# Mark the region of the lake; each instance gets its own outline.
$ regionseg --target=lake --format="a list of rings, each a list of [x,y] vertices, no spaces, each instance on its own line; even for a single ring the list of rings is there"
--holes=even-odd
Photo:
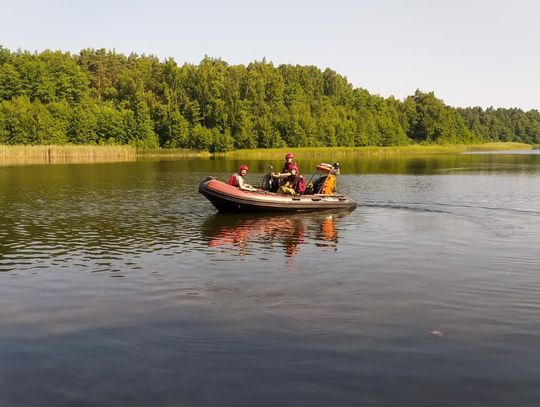
[[[452,406],[458,405],[533,406],[540,404],[540,155],[535,150],[524,153],[471,154],[423,157],[342,158],[338,190],[359,202],[356,211],[281,215],[219,215],[196,188],[209,174],[225,181],[241,162],[223,159],[146,160],[118,163],[2,166],[0,170],[0,406],[352,406],[379,405]],[[248,181],[255,184],[265,172],[268,161],[249,161]],[[304,175],[309,176],[317,160],[297,158]]]

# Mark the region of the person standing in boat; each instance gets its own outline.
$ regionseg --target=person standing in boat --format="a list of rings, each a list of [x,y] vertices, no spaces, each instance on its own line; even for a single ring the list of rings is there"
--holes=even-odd
[[[229,185],[237,187],[241,190],[250,191],[256,191],[257,189],[252,186],[244,181],[244,179],[249,169],[247,165],[241,165],[239,168],[238,172],[232,175],[231,176],[228,183]]]
[[[290,168],[293,166],[295,166],[297,170],[297,175],[300,175],[300,170],[298,164],[293,161],[294,159],[294,154],[290,152],[286,154],[284,163],[283,168],[280,173],[273,173],[272,175],[276,178],[278,178],[283,179],[288,177],[291,175]]]
[[[285,160],[282,171],[280,173],[276,173],[272,174],[273,177],[278,179],[278,184],[280,187],[284,185],[286,181],[286,179],[292,175],[291,170],[292,167],[296,167],[296,175],[300,175],[300,170],[298,164],[294,162],[294,154],[290,152],[285,155]]]
[[[281,172],[282,174],[286,174],[290,175],[290,169],[292,166],[296,166],[297,171],[297,175],[300,175],[300,170],[298,165],[294,160],[294,154],[290,152],[286,154],[283,168]]]

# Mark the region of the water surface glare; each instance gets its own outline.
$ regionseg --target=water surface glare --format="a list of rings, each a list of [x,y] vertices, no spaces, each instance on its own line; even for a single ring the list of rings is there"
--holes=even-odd
[[[197,191],[198,183],[209,175],[225,180],[240,162],[225,160],[156,160],[104,164],[0,166],[0,406],[265,406],[454,405],[535,406],[540,403],[540,274],[540,154],[461,155],[414,158],[359,158],[342,160],[338,189],[360,203],[356,211],[284,215],[219,215]],[[249,161],[251,183],[261,178],[267,162]],[[314,160],[303,160],[300,166],[308,176]]]

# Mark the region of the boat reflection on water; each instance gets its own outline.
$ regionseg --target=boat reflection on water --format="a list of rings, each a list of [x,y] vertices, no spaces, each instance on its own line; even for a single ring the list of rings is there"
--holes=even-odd
[[[339,229],[338,220],[348,215],[351,211],[324,211],[326,212],[286,214],[278,215],[262,215],[248,214],[242,215],[216,214],[207,219],[203,225],[204,234],[208,240],[208,246],[237,252],[240,256],[252,254],[257,249],[274,249],[279,246],[283,248],[285,256],[292,257],[299,253],[300,249],[303,245],[308,246],[312,245],[323,250],[337,250]]]

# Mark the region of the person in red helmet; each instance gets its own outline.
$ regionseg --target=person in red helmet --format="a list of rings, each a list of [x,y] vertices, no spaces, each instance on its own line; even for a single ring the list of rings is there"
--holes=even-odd
[[[285,158],[285,162],[283,168],[281,172],[284,173],[289,173],[290,175],[290,169],[289,167],[293,165],[296,165],[297,169],[297,173],[298,175],[300,174],[300,170],[298,164],[294,162],[294,154],[290,152],[286,154]]]
[[[293,186],[295,194],[300,194],[304,192],[305,188],[305,182],[304,178],[300,174],[300,170],[298,164],[294,162],[294,154],[290,152],[285,155],[285,162],[281,173],[272,174],[274,177],[279,179],[280,188],[288,184]],[[291,193],[288,187],[280,193]],[[294,174],[292,173],[294,168]],[[289,192],[282,192],[287,191]]]
[[[288,178],[291,174],[290,168],[291,169],[294,165],[296,168],[296,174],[300,176],[300,170],[298,164],[293,161],[294,159],[294,154],[290,152],[285,155],[285,160],[282,171],[279,173],[275,173],[274,172],[273,177],[280,179],[279,181],[279,185],[281,186],[285,183],[284,179]]]
[[[302,180],[301,176],[298,175],[298,167],[293,164],[289,166],[290,175],[284,179],[284,184],[279,188],[277,192],[281,194],[285,194],[296,195],[302,193],[302,188],[301,184]]]
[[[252,186],[244,181],[244,179],[249,169],[247,165],[241,165],[239,168],[238,172],[232,175],[231,176],[228,183],[229,185],[238,187],[239,189],[247,191],[256,191],[257,189]]]

